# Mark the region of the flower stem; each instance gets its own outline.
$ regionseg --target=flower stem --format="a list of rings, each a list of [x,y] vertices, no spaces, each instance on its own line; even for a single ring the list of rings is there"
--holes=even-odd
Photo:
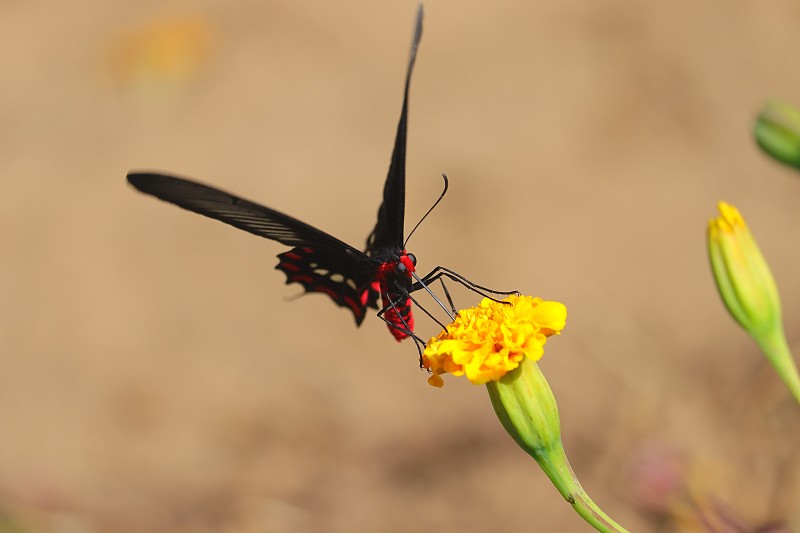
[[[560,440],[557,445],[546,453],[539,457],[534,457],[561,494],[572,506],[576,513],[597,530],[606,533],[628,533],[625,529],[603,512],[601,508],[596,505],[583,488],[574,473],[569,463]]]
[[[800,403],[800,376],[791,352],[786,340],[782,327],[775,327],[770,329],[768,333],[759,336],[755,336],[755,339],[761,349],[798,403]]]

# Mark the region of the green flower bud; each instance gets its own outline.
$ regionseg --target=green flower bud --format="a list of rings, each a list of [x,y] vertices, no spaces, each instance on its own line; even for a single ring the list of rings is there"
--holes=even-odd
[[[786,342],[782,324],[780,299],[774,279],[768,265],[742,216],[736,208],[724,202],[718,202],[720,216],[710,221],[708,228],[708,252],[713,273],[719,292],[726,307],[737,322],[753,337],[796,399],[800,402],[800,377]]]
[[[520,447],[534,458],[562,495],[580,516],[600,532],[623,532],[627,531],[609,517],[591,500],[579,482],[570,465],[562,444],[557,405],[550,387],[536,362],[527,356],[517,367],[499,380],[486,383],[487,389],[496,413],[502,425]]]
[[[784,164],[800,169],[800,110],[783,102],[774,100],[767,103],[762,110],[757,119],[754,131],[757,143],[765,152]]]
[[[739,211],[735,207],[720,201],[718,205],[720,216],[710,221],[708,229],[708,250],[713,273],[723,300],[729,311],[744,329],[756,336],[772,329],[781,323],[781,305],[775,282],[768,266]]]

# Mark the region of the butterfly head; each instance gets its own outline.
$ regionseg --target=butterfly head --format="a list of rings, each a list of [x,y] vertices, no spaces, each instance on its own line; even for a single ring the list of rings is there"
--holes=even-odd
[[[413,281],[413,275],[416,265],[416,256],[403,250],[398,253],[389,255],[379,264],[376,276],[376,281],[382,284],[384,291],[397,285],[409,289]]]
[[[416,258],[413,254],[403,251],[400,255],[394,268],[396,274],[402,277],[411,278],[412,273],[415,271],[416,262]]]

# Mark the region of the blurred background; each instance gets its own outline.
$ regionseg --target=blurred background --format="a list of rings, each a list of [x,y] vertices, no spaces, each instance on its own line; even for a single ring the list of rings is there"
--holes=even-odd
[[[400,110],[403,78],[416,4],[410,1],[221,0],[0,2],[0,303],[0,531],[253,531],[588,531],[540,471],[500,428],[484,388],[451,377],[441,391],[428,386],[411,343],[397,344],[374,316],[356,330],[351,315],[320,294],[285,302],[301,290],[273,268],[284,247],[137,194],[124,181],[129,169],[163,170],[204,181],[296,216],[360,248],[374,224]],[[720,198],[739,206],[758,239],[782,290],[789,343],[800,353],[799,277],[800,182],[796,174],[761,155],[752,139],[752,121],[766,98],[777,97],[800,105],[800,72],[790,60],[800,49],[800,6],[794,1],[637,2],[630,0],[499,0],[489,3],[430,0],[411,93],[406,224],[409,230],[440,193],[442,171],[451,179],[450,194],[409,243],[423,271],[443,264],[480,283],[565,302],[570,314],[565,334],[550,340],[541,365],[560,404],[564,443],[577,475],[599,506],[632,531],[760,531],[800,529],[800,412],[751,340],[734,324],[715,291],[705,252],[705,228]],[[425,338],[439,331],[418,313],[418,332]],[[476,296],[459,291],[458,306],[475,305]]]

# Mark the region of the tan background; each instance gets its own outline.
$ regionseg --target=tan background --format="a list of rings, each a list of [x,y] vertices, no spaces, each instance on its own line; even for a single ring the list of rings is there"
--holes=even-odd
[[[396,344],[374,316],[357,331],[350,315],[319,295],[285,303],[299,288],[284,286],[274,256],[285,248],[138,195],[123,180],[129,168],[166,170],[203,180],[295,215],[359,247],[374,223],[401,102],[401,86],[415,3],[379,1],[29,2],[7,0],[0,4],[0,512],[0,529],[34,531],[587,531],[538,469],[501,431],[484,389],[450,378],[442,391],[428,387],[411,343]],[[699,508],[756,526],[778,519],[800,523],[800,413],[749,340],[729,319],[713,288],[704,249],[704,230],[719,198],[741,207],[775,271],[784,299],[789,340],[799,352],[800,176],[770,161],[755,148],[751,134],[754,114],[769,96],[800,104],[800,7],[793,1],[638,2],[627,0],[503,0],[482,3],[431,0],[412,90],[408,165],[407,228],[425,211],[440,190],[440,171],[450,174],[451,193],[410,242],[423,270],[445,264],[479,282],[563,301],[571,313],[565,334],[549,343],[542,366],[560,403],[565,444],[576,472],[597,502],[632,531],[693,530],[685,492],[669,506],[650,494],[673,474],[689,483]],[[426,337],[437,329],[419,317],[419,331]],[[462,307],[477,300],[459,292]]]

